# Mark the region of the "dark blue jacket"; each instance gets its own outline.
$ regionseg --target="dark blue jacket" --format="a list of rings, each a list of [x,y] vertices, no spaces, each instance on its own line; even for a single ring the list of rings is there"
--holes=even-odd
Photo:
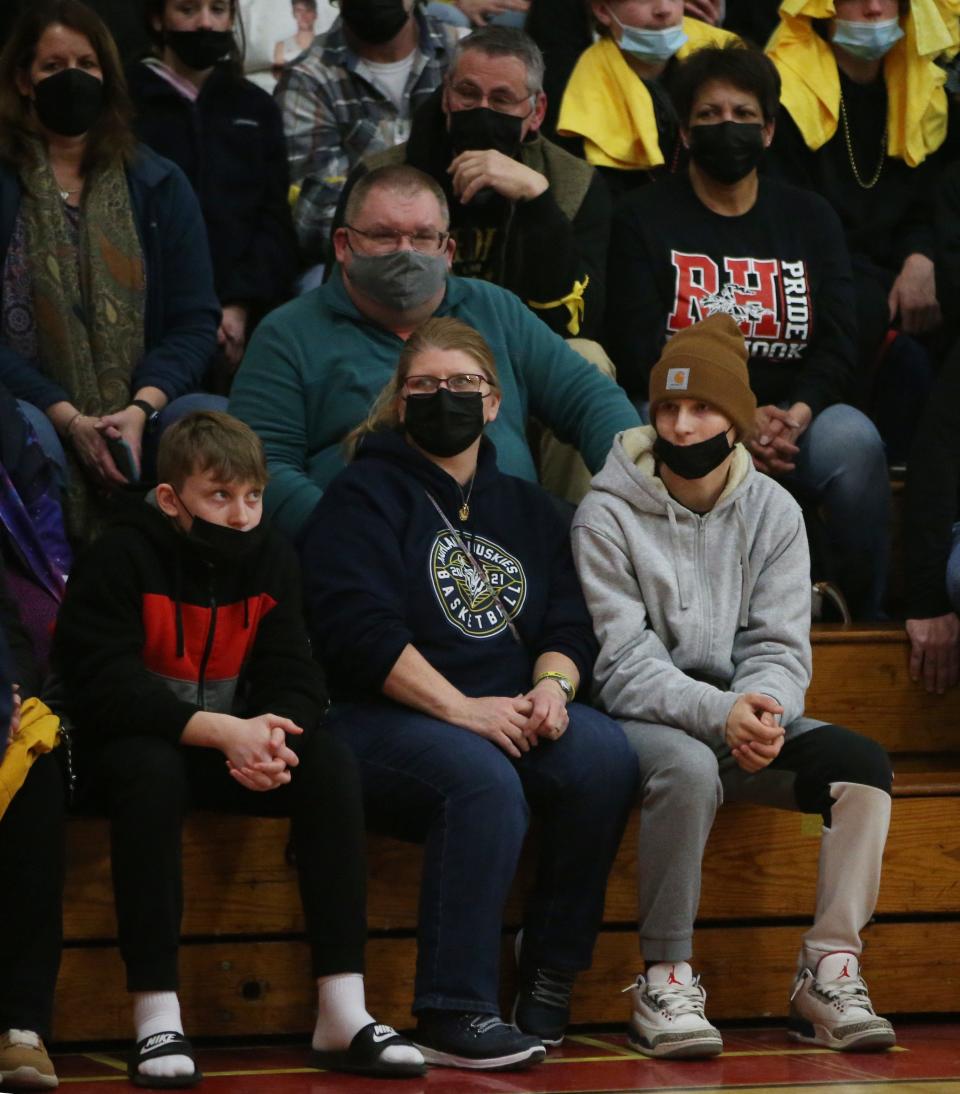
[[[132,372],[131,392],[145,386],[156,386],[172,399],[200,388],[205,369],[215,349],[220,310],[215,292],[206,234],[197,199],[179,168],[141,145],[126,173],[146,270],[146,304],[144,320],[145,355]],[[63,388],[0,341],[0,380],[12,393],[44,410],[55,402],[73,399]],[[0,264],[4,263],[20,206],[22,190],[17,172],[10,164],[0,164]]]
[[[137,111],[134,125],[139,138],[155,151],[176,163],[184,172],[197,194],[207,229],[218,295],[223,304],[241,303],[259,305],[260,312],[289,298],[297,267],[297,247],[288,198],[289,175],[282,121],[278,106],[267,92],[221,67],[215,67],[203,85],[195,102],[190,102],[148,65],[139,61],[127,70],[128,86]]]
[[[498,471],[493,443],[483,440],[466,522],[457,517],[463,499],[457,482],[408,444],[401,434],[391,431],[367,436],[354,462],[332,481],[307,524],[301,544],[306,604],[316,651],[326,666],[333,698],[344,700],[374,700],[406,644],[412,644],[437,671],[468,696],[513,696],[530,689],[535,658],[548,650],[565,654],[576,663],[586,695],[597,646],[573,563],[567,526],[551,498],[539,486]],[[521,646],[511,635],[493,598],[477,581],[427,494],[433,495],[466,544],[484,566],[523,641]]]

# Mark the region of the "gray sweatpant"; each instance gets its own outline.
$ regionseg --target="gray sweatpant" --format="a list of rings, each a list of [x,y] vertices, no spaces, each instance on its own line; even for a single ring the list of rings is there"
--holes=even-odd
[[[850,731],[802,717],[786,727],[786,743],[779,759],[758,773],[748,774],[740,768],[720,738],[715,749],[673,726],[627,722],[621,724],[639,760],[641,806],[638,855],[638,914],[641,949],[647,962],[688,960],[692,953],[693,928],[700,897],[702,856],[717,810],[723,801],[745,801],[784,809],[821,812],[826,820],[821,846],[815,926],[805,935],[801,963],[813,968],[819,955],[838,950],[860,954],[859,931],[872,915],[879,886],[880,868],[890,814],[890,764],[880,746]],[[796,739],[814,729],[819,731],[801,744]]]

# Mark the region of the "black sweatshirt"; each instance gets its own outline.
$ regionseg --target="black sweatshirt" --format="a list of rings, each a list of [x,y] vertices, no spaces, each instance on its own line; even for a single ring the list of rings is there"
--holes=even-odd
[[[943,365],[916,433],[916,438],[907,466],[904,525],[905,535],[906,618],[933,618],[953,610],[946,589],[946,568],[952,545],[952,526],[960,517],[960,348],[958,344]]]
[[[469,502],[469,518],[461,522],[462,491],[456,481],[410,446],[399,432],[368,435],[355,460],[328,487],[303,532],[301,551],[309,623],[316,650],[323,659],[335,700],[370,700],[380,697],[383,684],[406,645],[411,644],[451,683],[469,696],[514,696],[532,687],[532,668],[539,654],[550,651],[563,653],[576,663],[585,695],[598,646],[573,563],[568,527],[545,490],[497,470],[494,445],[484,439]],[[522,646],[513,639],[493,598],[479,582],[428,496],[431,492],[469,550],[479,559],[522,638]]]
[[[266,91],[222,68],[214,68],[193,104],[148,66],[140,61],[129,68],[127,75],[130,93],[136,107],[135,128],[140,139],[183,170],[197,194],[207,229],[218,296],[222,304],[253,304],[259,314],[289,298],[297,268],[296,240],[288,202],[289,176],[281,116],[276,104]]]
[[[718,311],[734,315],[747,339],[751,385],[760,405],[805,401],[815,414],[847,397],[855,350],[856,324],[850,263],[836,215],[821,197],[761,176],[756,203],[750,211],[738,217],[719,216],[700,203],[686,174],[669,178],[629,196],[619,206],[612,229],[608,282],[607,347],[617,368],[619,381],[633,398],[646,399],[650,371],[668,336]]]
[[[826,198],[840,218],[850,252],[855,258],[863,256],[886,273],[886,288],[892,284],[906,257],[915,252],[934,258],[933,192],[938,166],[938,156],[929,156],[916,168],[909,167],[902,159],[886,157],[877,183],[867,190],[858,184],[852,170],[841,120],[834,135],[822,148],[811,152],[786,108],[780,109],[773,144],[767,158],[768,171],[797,186],[808,188]],[[887,94],[883,77],[868,85],[857,84],[840,72],[841,89],[847,110],[853,156],[862,182],[871,182],[880,157],[882,137],[887,123]]]
[[[292,549],[279,534],[269,530],[252,551],[234,560],[214,559],[149,503],[136,503],[82,555],[70,578],[54,641],[54,669],[64,685],[67,708],[88,742],[130,735],[156,735],[177,743],[188,721],[200,709],[251,717],[266,713],[290,718],[308,732],[319,723],[326,704],[322,675],[312,657],[304,625],[298,568]]]

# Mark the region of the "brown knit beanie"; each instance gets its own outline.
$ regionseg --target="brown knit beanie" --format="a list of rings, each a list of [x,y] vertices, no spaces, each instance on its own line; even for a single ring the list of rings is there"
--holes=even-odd
[[[738,326],[728,314],[715,314],[676,333],[665,345],[659,360],[651,371],[649,387],[650,421],[654,423],[658,404],[667,400],[686,398],[707,402],[729,418],[736,428],[738,439],[742,439],[753,430],[757,403],[749,384],[746,344]]]

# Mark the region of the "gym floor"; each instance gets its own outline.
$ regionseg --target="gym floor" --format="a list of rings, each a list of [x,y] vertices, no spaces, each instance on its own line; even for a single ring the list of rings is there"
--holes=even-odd
[[[780,1028],[724,1028],[725,1052],[713,1061],[670,1062],[645,1058],[630,1051],[623,1036],[605,1033],[570,1035],[562,1048],[551,1050],[545,1063],[527,1072],[489,1073],[434,1069],[423,1079],[387,1082],[311,1070],[307,1050],[300,1045],[209,1047],[199,1049],[199,1064],[206,1078],[200,1089],[208,1094],[472,1094],[625,1094],[629,1092],[722,1092],[796,1094],[822,1091],[837,1094],[960,1094],[960,1022],[923,1022],[898,1021],[898,1046],[881,1054],[845,1054],[791,1043]],[[72,1094],[116,1094],[128,1085],[122,1052],[94,1051],[53,1055],[63,1089]]]

